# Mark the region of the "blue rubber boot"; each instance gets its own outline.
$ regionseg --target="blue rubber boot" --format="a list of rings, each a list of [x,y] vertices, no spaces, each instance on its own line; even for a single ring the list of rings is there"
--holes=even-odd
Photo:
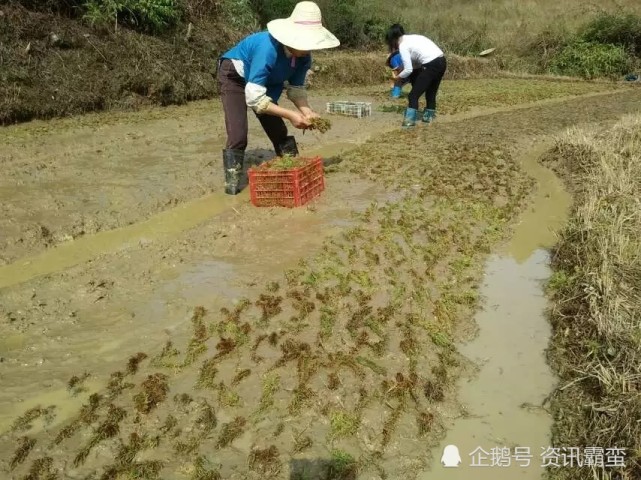
[[[407,128],[416,126],[417,114],[418,113],[416,109],[411,108],[407,108],[404,115],[404,121],[403,119],[402,127]]]
[[[391,98],[395,98],[396,99],[401,98],[402,92],[402,88],[399,86],[394,86],[391,90]]]
[[[422,120],[422,121],[426,123],[430,123],[435,120],[436,116],[436,114],[435,110],[431,109],[425,109],[423,113]]]

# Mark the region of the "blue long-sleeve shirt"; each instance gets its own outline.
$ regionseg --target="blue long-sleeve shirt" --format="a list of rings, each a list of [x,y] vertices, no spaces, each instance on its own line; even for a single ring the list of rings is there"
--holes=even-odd
[[[247,105],[251,107],[255,106],[266,96],[270,97],[274,103],[278,102],[284,88],[285,81],[295,87],[304,87],[307,72],[311,66],[312,60],[311,55],[297,58],[287,54],[283,46],[266,31],[250,34],[242,40],[238,44],[222,55],[222,57],[233,61],[237,71],[245,80],[247,84],[245,89]]]

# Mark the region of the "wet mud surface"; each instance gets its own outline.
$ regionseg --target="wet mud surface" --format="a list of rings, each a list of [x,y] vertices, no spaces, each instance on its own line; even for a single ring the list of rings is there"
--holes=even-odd
[[[363,478],[416,478],[430,466],[430,446],[437,447],[450,421],[464,415],[453,380],[474,368],[453,346],[453,339],[469,338],[475,333],[471,319],[479,296],[477,289],[484,259],[536,195],[535,182],[519,160],[551,136],[574,124],[615,121],[621,114],[641,109],[639,91],[625,90],[599,102],[599,110],[591,97],[448,120],[409,132],[382,133],[400,118],[382,113],[365,120],[335,121],[327,136],[298,135],[305,153],[341,152],[342,162],[327,171],[327,190],[316,203],[297,210],[254,209],[245,197],[212,199],[213,217],[202,213],[203,205],[183,210],[184,228],[162,229],[163,221],[115,240],[90,235],[95,231],[125,226],[168,208],[167,191],[180,203],[220,189],[218,146],[210,133],[211,112],[197,105],[189,134],[179,134],[184,117],[162,118],[140,123],[69,128],[65,133],[42,132],[27,141],[24,132],[12,134],[9,178],[17,183],[3,191],[5,243],[3,284],[0,294],[1,449],[8,478],[20,478],[31,469],[56,471],[66,478],[134,478],[134,472],[146,472],[138,478],[197,478],[197,472],[219,472],[222,478],[299,478],[338,468],[346,477],[357,463]],[[69,164],[40,201],[37,188],[17,188],[53,148],[48,141],[65,151]],[[71,211],[102,226],[85,230],[87,256],[75,262],[73,249],[60,253],[55,247],[76,224]],[[19,225],[40,223],[52,209],[51,247],[20,230]],[[111,151],[114,176],[107,182],[107,163],[90,163],[91,155],[77,155],[77,149]],[[41,149],[29,163],[17,154],[27,148]],[[374,136],[369,142],[347,152],[350,142]],[[145,169],[143,151],[156,152]],[[8,271],[22,257],[24,268]],[[261,134],[252,133],[252,141],[261,146]],[[141,138],[123,140],[134,129]],[[10,192],[19,189],[20,203]]]
[[[190,200],[221,191],[223,178],[221,152],[225,139],[225,130],[220,103],[215,101],[134,113],[98,114],[46,122],[40,121],[3,129],[0,133],[2,174],[0,178],[0,266],[55,245],[95,233],[133,224]],[[444,85],[439,110],[442,114],[462,116],[534,101],[558,100],[571,95],[586,95],[621,88],[614,84],[599,84],[516,80],[452,81]],[[394,128],[400,121],[397,116],[380,112],[380,107],[390,104],[385,87],[338,92],[331,96],[314,93],[312,106],[324,113],[326,102],[341,99],[373,102],[372,117],[356,120],[332,115],[333,127],[329,133],[289,131],[295,133],[303,154],[313,155],[322,150],[323,156],[335,156],[354,145]],[[249,162],[258,162],[272,157],[273,151],[254,115],[250,113]],[[394,108],[403,108],[405,100],[394,102]]]

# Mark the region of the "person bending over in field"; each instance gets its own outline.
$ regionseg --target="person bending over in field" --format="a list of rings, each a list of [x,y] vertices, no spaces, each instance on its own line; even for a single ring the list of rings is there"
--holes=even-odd
[[[305,86],[305,79],[312,62],[310,51],[337,47],[341,42],[322,25],[321,11],[314,2],[303,1],[297,3],[290,17],[269,22],[266,31],[251,34],[221,56],[218,62],[218,79],[225,118],[227,137],[226,147],[223,151],[223,163],[225,171],[225,193],[232,195],[239,193],[239,178],[243,168],[244,154],[248,141],[248,126],[247,107],[252,108],[273,145],[277,155],[299,155],[294,136],[289,136],[284,119],[289,120],[294,127],[300,129],[308,128],[313,117],[319,117],[308,104]],[[294,104],[297,110],[286,109],[277,104],[285,85],[288,82],[287,96]]]
[[[389,29],[386,35],[386,41],[391,51],[399,50],[403,66],[402,72],[394,76],[397,86],[402,86],[404,80],[409,79],[412,88],[408,96],[408,107],[405,112],[402,127],[414,127],[417,121],[420,97],[424,94],[426,99],[426,106],[422,115],[422,122],[431,123],[436,118],[436,99],[439,87],[447,67],[446,59],[444,53],[433,41],[422,35],[405,34],[403,27],[398,24],[394,24]]]

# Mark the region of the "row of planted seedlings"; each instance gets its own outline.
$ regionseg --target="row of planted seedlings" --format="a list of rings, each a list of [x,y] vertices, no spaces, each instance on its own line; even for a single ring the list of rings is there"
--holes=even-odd
[[[17,447],[7,465],[17,479],[54,479],[58,473],[96,479],[181,477],[194,479],[245,478],[247,474],[273,478],[355,478],[357,473],[413,478],[428,464],[428,447],[442,435],[445,416],[457,414],[452,385],[462,364],[452,344],[458,322],[469,317],[477,302],[476,290],[480,261],[522,202],[529,186],[505,151],[500,168],[494,168],[497,150],[460,145],[448,148],[447,159],[434,150],[434,158],[409,150],[400,175],[391,177],[384,161],[359,171],[372,178],[383,176],[390,191],[405,190],[412,168],[426,175],[420,188],[407,191],[396,201],[371,207],[359,215],[358,226],[326,242],[321,252],[267,287],[257,298],[245,299],[218,313],[197,307],[192,315],[193,335],[187,346],[169,343],[151,358],[141,352],[128,360],[122,371],[114,372],[105,391],[93,393],[74,418],[39,435],[29,435],[30,424],[42,415],[56,415],[53,407],[32,409],[15,422],[14,437]],[[348,166],[357,170],[369,157],[368,146],[352,154]],[[497,206],[490,187],[508,184],[509,199]],[[70,380],[70,394],[79,393],[86,375]],[[379,149],[380,159],[393,155]]]

